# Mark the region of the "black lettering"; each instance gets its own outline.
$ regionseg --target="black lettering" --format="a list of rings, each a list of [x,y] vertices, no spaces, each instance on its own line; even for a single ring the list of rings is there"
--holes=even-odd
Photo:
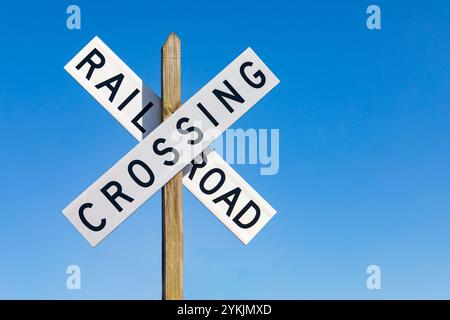
[[[173,160],[165,160],[164,163],[167,166],[171,166],[177,163],[179,159],[179,154],[177,150],[171,147],[167,147],[161,150],[158,149],[158,145],[166,142],[166,138],[159,138],[154,141],[153,146],[153,150],[156,154],[161,156],[166,154],[168,153],[172,153],[173,155]]]
[[[246,206],[233,218],[233,221],[240,227],[244,229],[247,229],[251,227],[256,224],[256,223],[259,219],[260,215],[260,209],[251,199]],[[250,222],[245,224],[240,221],[240,219],[252,206],[255,210],[255,214],[254,218]]]
[[[94,69],[98,69],[103,67],[105,63],[105,59],[103,55],[95,48],[76,66],[76,70],[80,70],[87,62],[90,66],[86,77],[89,81],[94,71]],[[96,56],[100,59],[100,63],[95,63],[92,59],[95,55]]]
[[[79,209],[79,216],[81,221],[85,226],[91,230],[96,232],[100,231],[105,227],[106,223],[106,219],[104,218],[102,218],[99,225],[97,226],[95,226],[90,223],[89,223],[84,214],[85,209],[88,208],[92,208],[93,204],[91,203],[84,203]]]
[[[116,181],[112,181],[108,183],[101,189],[101,191],[108,200],[113,204],[116,209],[120,212],[123,210],[121,206],[117,203],[116,198],[120,197],[124,199],[129,202],[131,202],[135,199],[127,195],[122,192],[122,186]],[[108,191],[112,186],[116,187],[116,192],[113,194],[109,194]]]
[[[117,75],[100,83],[95,86],[98,90],[99,89],[105,86],[111,91],[111,93],[109,99],[110,102],[113,102],[115,96],[125,76],[121,73]],[[112,85],[115,81],[116,83],[117,84],[113,85]]]
[[[264,74],[259,70],[253,74],[254,79],[260,78],[260,82],[256,83],[249,79],[249,78],[245,73],[245,69],[248,67],[253,65],[253,63],[251,62],[245,62],[241,65],[240,69],[240,73],[243,78],[246,82],[248,84],[254,88],[260,88],[264,86],[266,81],[266,78]]]
[[[141,91],[138,89],[136,89],[119,105],[118,110],[121,111],[127,104],[128,106],[129,102]]]
[[[208,195],[215,193],[224,184],[225,180],[225,174],[221,169],[217,168],[213,168],[204,175],[201,180],[199,184],[199,186],[202,192]],[[217,173],[220,175],[220,179],[217,185],[212,188],[209,190],[205,188],[205,184],[207,179],[215,173]]]
[[[177,129],[180,134],[188,134],[194,131],[196,132],[197,136],[198,137],[194,140],[192,139],[188,140],[188,143],[192,145],[194,145],[200,142],[203,138],[203,132],[197,127],[193,126],[189,127],[186,129],[182,129],[181,126],[184,123],[189,122],[189,118],[183,117],[184,118],[180,118],[177,123],[176,126]]]
[[[226,213],[227,216],[230,216],[233,211],[234,208],[241,192],[241,189],[238,187],[235,188],[213,200],[214,203],[217,203],[221,201],[224,201],[229,207]],[[233,197],[230,201],[229,197],[231,196]]]
[[[231,85],[227,80],[224,80],[223,82],[231,92],[231,94],[217,89],[213,89],[213,93],[221,102],[227,109],[231,114],[234,110],[225,98],[227,98],[240,103],[246,102],[245,101],[242,97]]]
[[[203,103],[198,103],[197,106],[212,124],[216,127],[220,124],[217,121],[211,114],[202,104]]]
[[[204,153],[203,152],[199,155],[201,155],[202,161],[201,163],[197,163],[195,158],[191,161],[192,167],[189,174],[189,177],[192,181],[197,169],[205,167],[207,163],[207,159]]]
[[[131,122],[144,134],[146,131],[138,122],[153,105],[152,101],[151,103],[150,101],[132,120]]]
[[[147,164],[140,160],[136,159],[136,160],[131,161],[128,166],[128,172],[132,179],[140,186],[146,188],[152,185],[154,181],[155,178],[153,173],[151,169],[149,168]],[[143,181],[137,177],[133,170],[133,169],[135,165],[141,166],[147,173],[149,177],[147,182]]]

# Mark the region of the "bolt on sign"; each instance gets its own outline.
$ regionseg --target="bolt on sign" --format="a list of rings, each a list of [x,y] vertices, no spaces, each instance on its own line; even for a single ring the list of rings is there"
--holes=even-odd
[[[109,170],[62,211],[91,245],[95,246],[107,236],[130,215],[179,172],[183,171],[183,184],[231,231],[246,245],[277,212],[215,152],[208,147],[213,141],[280,82],[250,47],[248,48],[161,124],[161,99],[142,80],[96,36],[65,66],[66,71],[70,74],[112,115],[140,142]]]

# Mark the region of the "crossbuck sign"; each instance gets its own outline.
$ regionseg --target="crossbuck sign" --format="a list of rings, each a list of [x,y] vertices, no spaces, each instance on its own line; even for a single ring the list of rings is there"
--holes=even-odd
[[[161,100],[148,86],[96,36],[64,67],[72,76],[140,142],[110,169],[63,210],[64,214],[92,246],[96,246],[129,216],[179,172],[183,170],[183,184],[230,230],[246,245],[277,212],[215,152],[207,147],[221,134],[279,83],[278,79],[260,59],[252,49],[248,48],[161,124]]]

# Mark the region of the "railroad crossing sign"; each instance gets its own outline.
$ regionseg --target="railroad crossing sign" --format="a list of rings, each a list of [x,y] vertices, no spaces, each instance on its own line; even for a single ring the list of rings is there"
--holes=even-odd
[[[140,142],[109,170],[63,210],[64,214],[93,247],[97,245],[141,205],[179,172],[183,171],[183,184],[230,230],[246,245],[273,216],[276,211],[215,152],[207,146],[280,82],[250,47],[246,50],[161,124],[161,100],[148,86],[96,36],[65,66],[66,71],[70,74]]]
[[[140,142],[160,124],[161,114],[161,100],[140,78],[96,36],[65,66],[66,71],[70,74]],[[183,169],[183,184],[230,230],[246,245],[271,218],[277,212],[215,152],[209,148],[197,157],[198,162],[192,162]],[[89,241],[92,245],[96,245],[104,237],[96,238],[97,233],[106,221],[104,216],[99,216],[96,221],[95,213],[102,214],[111,212],[115,215],[123,215],[121,211],[123,200],[131,199],[126,196],[122,196],[122,201],[116,200],[120,195],[115,196],[114,201],[105,188],[103,192],[106,202],[100,202],[95,208],[91,201],[93,212],[88,214],[89,205],[82,208],[71,205],[63,211],[79,230]],[[216,187],[211,190],[207,189],[206,185],[216,183]],[[109,184],[111,189],[115,188],[117,193],[118,184]],[[136,169],[141,168],[147,169],[140,164],[135,164]],[[227,97],[224,93],[219,99]],[[223,100],[230,107],[229,101]],[[101,203],[106,204],[100,208]],[[69,211],[71,207],[75,210]],[[92,186],[89,190],[94,190]]]
[[[176,34],[171,34],[162,49],[162,100],[97,37],[89,42],[64,68],[140,142],[109,170],[63,210],[64,214],[93,247],[97,245],[152,195],[163,187],[163,299],[183,299],[183,243],[181,177],[184,185],[221,221],[246,245],[277,212],[227,164],[220,156],[207,146],[212,142],[266,94],[280,82],[276,77],[251,49],[247,49],[190,99],[181,106],[180,63],[181,59],[180,42]]]

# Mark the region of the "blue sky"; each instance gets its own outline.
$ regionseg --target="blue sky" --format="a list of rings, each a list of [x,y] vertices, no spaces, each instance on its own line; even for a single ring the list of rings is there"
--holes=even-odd
[[[389,1],[211,1],[128,1],[76,1],[81,9],[81,30],[66,29],[66,9],[70,1],[6,2],[0,11],[0,34],[2,41],[0,83],[1,214],[0,233],[0,298],[56,298],[60,299],[121,298],[159,299],[161,295],[161,228],[160,193],[153,197],[98,247],[92,248],[62,214],[61,210],[135,145],[135,139],[62,69],[65,64],[97,34],[152,88],[160,92],[160,48],[170,32],[177,31],[182,41],[183,100],[188,99],[249,45],[254,49],[282,82],[232,127],[237,128],[272,128],[280,130],[280,172],[274,176],[261,176],[256,165],[232,165],[279,213],[246,248],[185,189],[184,193],[185,243],[185,298],[271,298],[276,299],[347,298],[370,299],[407,298],[450,298],[450,86],[449,1]],[[366,29],[366,8],[373,3],[381,7],[382,29],[373,31]],[[66,289],[66,268],[73,263],[81,267],[82,290]],[[366,289],[366,267],[372,264],[380,265],[382,290]]]

